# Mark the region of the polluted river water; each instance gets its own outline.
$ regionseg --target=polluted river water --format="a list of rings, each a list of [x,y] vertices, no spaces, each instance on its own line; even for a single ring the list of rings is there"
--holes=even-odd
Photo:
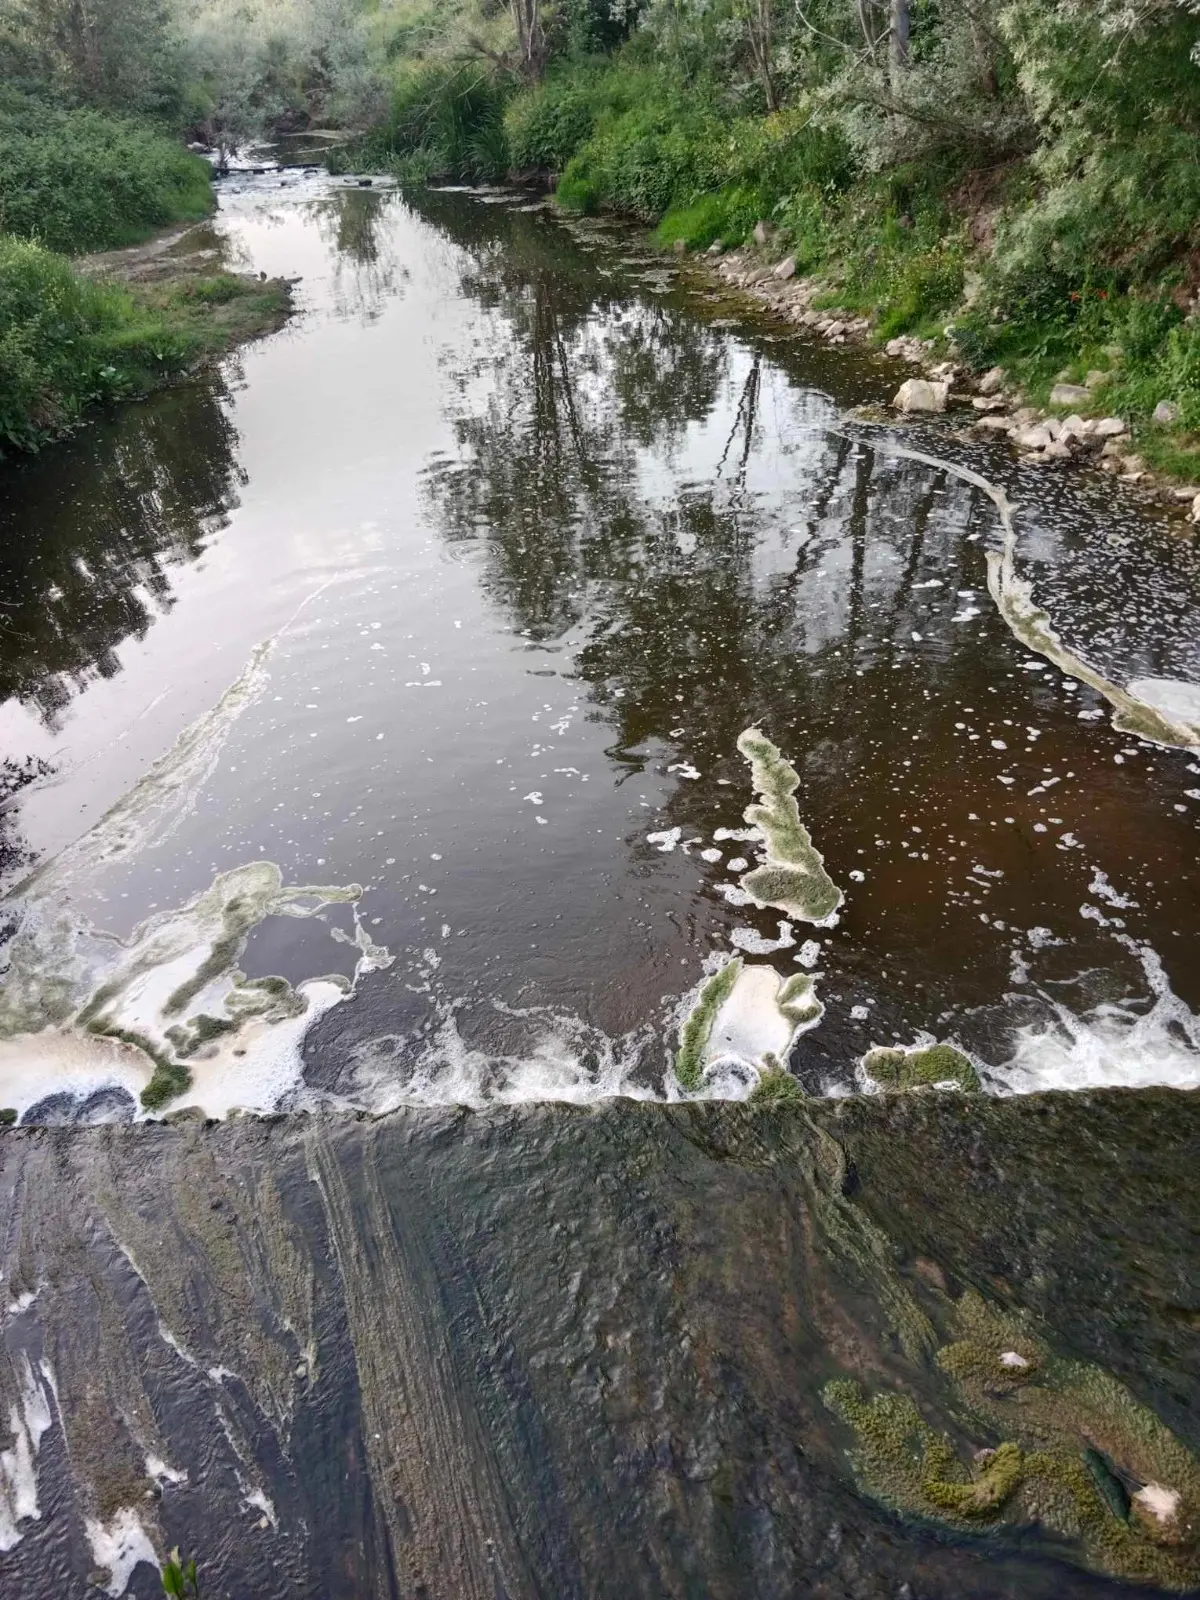
[[[1200,1583],[1200,1103],[1199,816],[1200,563],[1193,533],[1110,482],[1020,461],[945,424],[890,419],[895,368],[787,333],[614,221],[565,221],[527,193],[397,188],[274,168],[225,180],[217,218],[189,238],[240,269],[298,278],[293,321],[207,375],[114,412],[0,480],[0,1110],[0,1262],[0,1593],[38,1600],[157,1596],[168,1551],[198,1559],[203,1593],[269,1600],[747,1600],[1084,1600],[1194,1591]]]
[[[129,1115],[157,1055],[189,1060],[193,1084],[171,1102],[209,1110],[680,1095],[671,1059],[698,985],[731,956],[814,979],[824,1015],[795,1051],[794,1072],[810,1094],[846,1094],[869,1047],[952,1040],[993,1090],[1200,1082],[1200,892],[1195,869],[1200,772],[1187,718],[1200,725],[1200,559],[1186,530],[1147,515],[1122,487],[1030,467],[954,433],[861,420],[847,407],[888,397],[895,373],[856,354],[817,348],[739,313],[696,273],[661,261],[615,224],[565,224],[527,195],[349,186],[312,171],[231,178],[213,231],[232,265],[299,278],[294,322],[212,375],[105,418],[3,483],[0,726],[10,772],[4,830],[8,967],[0,1001],[0,1103],[35,1121]],[[756,796],[737,738],[757,724],[796,770],[798,813],[842,894],[838,912],[808,922],[740,888],[763,843],[743,815]],[[735,1050],[689,1092],[746,1095],[762,1063]],[[1112,702],[1130,684],[1175,716],[1140,739]]]

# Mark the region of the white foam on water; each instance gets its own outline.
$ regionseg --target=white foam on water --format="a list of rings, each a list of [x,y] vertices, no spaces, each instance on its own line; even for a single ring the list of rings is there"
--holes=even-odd
[[[1171,721],[1191,728],[1196,734],[1195,742],[1200,742],[1200,684],[1179,680],[1155,678],[1137,678],[1127,684],[1127,692],[1141,702],[1153,708]]]
[[[518,1055],[493,1054],[469,1045],[461,1036],[453,1010],[446,1006],[438,1030],[411,1062],[398,1061],[390,1040],[382,1039],[362,1048],[356,1066],[352,1105],[364,1105],[377,1115],[405,1106],[464,1105],[480,1109],[489,1105],[540,1102],[594,1103],[617,1096],[644,1100],[664,1097],[633,1078],[640,1059],[637,1036],[614,1041],[571,1015],[548,1011],[511,1013],[536,1020],[540,1035],[526,1054]]]
[[[160,1458],[152,1454],[146,1457],[145,1468],[147,1476],[160,1485],[177,1485],[187,1481],[188,1477],[186,1470],[175,1470]]]
[[[95,1518],[85,1519],[85,1530],[96,1567],[109,1572],[109,1581],[103,1590],[114,1600],[125,1594],[135,1568],[144,1561],[160,1571],[157,1554],[136,1512],[130,1508],[120,1508],[107,1524]]]
[[[1163,1086],[1185,1089],[1200,1087],[1200,1020],[1172,990],[1158,955],[1148,947],[1136,947],[1149,985],[1149,999],[1105,1003],[1081,1016],[1046,996],[1054,1019],[1045,1023],[1026,1024],[1016,1031],[1014,1052],[1006,1063],[988,1071],[989,1085],[1012,1094],[1122,1086],[1132,1088]]]
[[[752,928],[746,927],[735,928],[730,935],[730,941],[733,946],[744,953],[756,955],[769,955],[795,946],[796,942],[793,933],[791,924],[784,919],[778,923],[779,937],[773,941]]]
[[[170,1104],[198,1106],[212,1117],[237,1109],[271,1111],[296,1095],[302,1084],[301,1044],[308,1026],[353,989],[342,980],[315,978],[298,986],[242,982],[235,975],[245,941],[267,916],[311,917],[330,904],[350,905],[355,937],[334,928],[334,935],[358,947],[355,976],[390,965],[388,950],[372,942],[358,914],[359,886],[285,886],[278,866],[260,859],[219,875],[210,887],[183,905],[155,913],[123,940],[89,921],[79,905],[107,865],[167,839],[190,809],[214,769],[233,724],[261,693],[267,679],[265,665],[275,639],[255,649],[244,672],[217,702],[94,828],[36,871],[9,899],[19,923],[0,955],[0,1104],[23,1113],[46,1096],[63,1090],[77,1100],[101,1089],[121,1089],[137,1100],[154,1074],[154,1057],[183,1060],[194,1076],[193,1089]],[[196,1036],[198,1018],[210,1036]]]
[[[0,1554],[11,1549],[23,1538],[21,1522],[40,1519],[36,1463],[42,1438],[52,1424],[51,1398],[55,1395],[48,1371],[43,1363],[41,1377],[35,1374],[27,1355],[21,1351],[16,1368],[20,1401],[11,1405],[8,1418],[8,1431],[13,1441],[10,1447],[0,1451]]]
[[[310,917],[329,904],[349,904],[355,918],[354,944],[360,952],[354,975],[390,965],[389,953],[369,939],[357,915],[358,886],[285,886],[275,864],[259,861],[220,875],[209,888],[183,906],[155,914],[123,941],[63,914],[56,898],[50,909],[36,890],[22,907],[20,928],[10,943],[0,1002],[0,1104],[23,1113],[48,1094],[65,1091],[78,1100],[99,1089],[120,1088],[137,1101],[154,1073],[153,1055],[171,1056],[178,1048],[171,1031],[193,1029],[201,1017],[217,1021],[227,1030],[181,1056],[192,1075],[192,1086],[170,1102],[171,1109],[194,1105],[215,1118],[237,1109],[271,1111],[293,1099],[302,1089],[302,1042],[312,1024],[353,989],[343,979],[313,979],[294,988],[280,982],[271,990],[237,980],[236,969],[248,934],[268,916]]]
[[[744,969],[728,998],[720,1008],[714,1022],[708,1048],[709,1061],[715,1067],[722,1063],[752,1066],[769,1054],[786,1061],[796,1030],[795,1023],[783,1014],[777,1003],[783,979],[769,966],[751,966]]]

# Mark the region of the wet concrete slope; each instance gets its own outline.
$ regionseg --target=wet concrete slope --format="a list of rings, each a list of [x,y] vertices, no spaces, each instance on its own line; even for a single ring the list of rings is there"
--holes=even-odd
[[[1200,1096],[1165,1091],[999,1101],[943,1096],[813,1103],[774,1109],[732,1104],[527,1106],[482,1114],[420,1109],[377,1119],[286,1119],[0,1131],[0,1593],[26,1600],[161,1591],[152,1560],[176,1544],[199,1560],[206,1596],[421,1596],[449,1600],[659,1596],[1085,1596],[1191,1588],[1200,1520],[1200,1205],[1194,1181]]]

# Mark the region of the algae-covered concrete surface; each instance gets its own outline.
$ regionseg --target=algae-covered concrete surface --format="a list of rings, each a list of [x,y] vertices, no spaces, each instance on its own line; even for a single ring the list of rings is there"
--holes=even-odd
[[[25,1599],[161,1591],[150,1557],[177,1544],[199,1561],[206,1597],[503,1596],[1057,1597],[1182,1590],[1200,1581],[1196,1527],[1200,1402],[1200,1097],[1148,1091],[998,1100],[934,1093],[772,1107],[719,1104],[532,1105],[489,1112],[409,1111],[378,1119],[281,1119],[1,1131],[0,1593]]]

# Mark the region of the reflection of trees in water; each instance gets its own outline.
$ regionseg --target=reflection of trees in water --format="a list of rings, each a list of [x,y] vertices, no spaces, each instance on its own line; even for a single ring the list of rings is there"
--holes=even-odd
[[[380,317],[386,301],[396,294],[408,275],[395,253],[389,211],[401,202],[397,194],[357,188],[335,191],[313,202],[312,211],[321,239],[335,253],[333,291],[339,316],[370,322]]]
[[[40,779],[49,777],[53,770],[47,762],[38,758],[19,759],[0,755],[0,886],[15,877],[20,870],[30,864],[31,856],[17,826],[15,806],[16,797],[25,789]],[[0,917],[0,943],[8,936],[4,920]]]
[[[659,444],[710,408],[722,375],[721,343],[702,327],[661,304],[629,304],[591,257],[545,219],[492,208],[447,206],[451,196],[424,196],[420,206],[469,250],[468,265],[460,269],[462,291],[491,312],[485,341],[455,374],[459,457],[430,468],[428,489],[448,539],[487,539],[486,584],[513,614],[519,627],[542,639],[560,633],[582,614],[583,591],[589,583],[610,581],[636,563],[649,530],[636,491],[636,446],[640,436]]]
[[[14,697],[36,707],[52,728],[72,695],[93,678],[119,671],[118,648],[126,638],[144,636],[155,616],[172,605],[171,567],[195,560],[236,501],[235,429],[222,403],[217,379],[165,392],[148,403],[100,417],[87,431],[36,462],[6,474],[0,505],[0,700]]]
[[[689,314],[656,297],[631,295],[559,227],[491,207],[457,208],[451,195],[420,202],[468,252],[462,290],[495,313],[484,347],[456,374],[459,457],[430,466],[427,489],[446,538],[483,545],[483,582],[503,602],[516,627],[546,640],[588,617],[588,636],[576,666],[618,729],[618,747],[630,751],[681,726],[696,758],[727,755],[748,720],[766,715],[776,727],[803,722],[842,757],[865,760],[874,732],[871,715],[849,717],[847,700],[892,694],[890,672],[923,624],[920,577],[936,570],[952,597],[963,557],[960,536],[973,504],[972,491],[932,469],[894,462],[819,426],[830,414],[824,402],[805,413],[805,393],[759,351],[743,352]],[[764,488],[763,442],[775,451],[777,479]]]

